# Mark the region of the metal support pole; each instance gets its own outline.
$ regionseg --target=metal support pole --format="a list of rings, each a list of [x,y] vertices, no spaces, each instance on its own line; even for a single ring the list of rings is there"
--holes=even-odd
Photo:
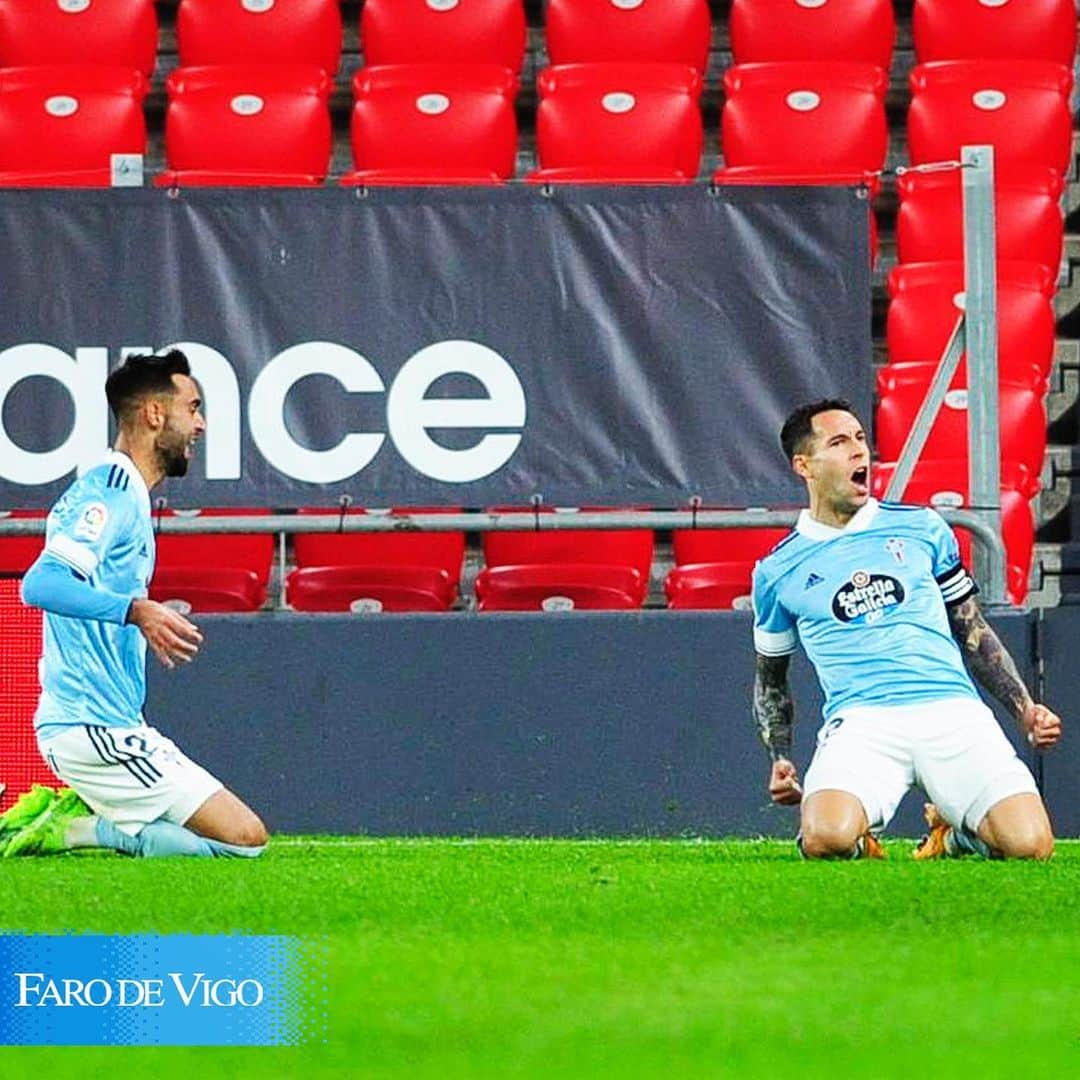
[[[961,314],[954,328],[930,386],[902,449],[884,497],[890,501],[900,501],[910,479],[948,389],[965,347],[965,319]]]
[[[1000,447],[994,195],[994,154],[992,146],[975,146],[962,148],[962,182],[964,222],[969,461],[970,506],[1000,535]],[[974,552],[975,571],[988,603],[1005,603],[1005,584],[1003,568],[1000,577],[980,547]]]

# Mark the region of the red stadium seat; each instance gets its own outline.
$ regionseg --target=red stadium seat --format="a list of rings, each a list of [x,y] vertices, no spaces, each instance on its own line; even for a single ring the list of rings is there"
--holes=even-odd
[[[360,34],[365,63],[376,66],[404,64],[473,63],[498,65],[519,73],[523,64],[526,40],[526,22],[522,0],[365,0],[361,13]]]
[[[1001,494],[1002,537],[1006,552],[1006,589],[1009,600],[1018,605],[1024,602],[1028,594],[1035,536],[1034,521],[1030,501],[1038,491],[1038,481],[1019,465],[1003,463]],[[969,503],[968,463],[966,457],[935,461],[927,460],[919,463],[900,500],[911,504],[929,505],[941,509],[962,507]],[[875,497],[883,498],[895,467],[895,463],[884,462],[873,465],[872,488]],[[958,526],[956,532],[963,561],[970,569],[972,541],[970,531]]]
[[[264,604],[274,549],[274,535],[269,533],[233,534],[159,534],[156,538],[156,564],[149,597],[158,601],[190,606],[191,611],[220,612],[257,610]],[[177,512],[166,511],[164,516],[265,516],[269,511],[261,509],[215,509]]]
[[[1047,444],[1047,419],[1041,386],[1035,389],[1028,383],[1017,383],[1001,380],[999,386],[999,423],[1001,454],[1003,460],[1020,462],[1032,475],[1041,472]],[[885,460],[897,460],[928,390],[927,369],[921,365],[905,365],[883,376],[881,394],[876,413],[875,438],[878,454]],[[955,454],[968,443],[968,392],[965,385],[948,391],[920,456],[932,460]]]
[[[912,28],[917,61],[921,63],[943,60],[973,59],[1044,60],[1072,67],[1077,43],[1077,13],[1075,0],[1026,0],[1022,3],[1005,0],[915,0],[912,15]]]
[[[168,171],[156,178],[156,186],[316,186],[325,179],[331,154],[331,121],[327,101],[332,82],[324,69],[308,66],[234,66],[178,68],[167,79],[166,148]]]
[[[111,156],[115,154],[144,154],[146,147],[146,127],[141,105],[147,89],[145,77],[138,70],[109,67],[44,66],[0,69],[0,186],[44,186],[107,187],[112,183]]]
[[[158,29],[154,0],[1,0],[0,5],[0,67],[14,67],[48,65],[107,65],[139,70],[148,78],[155,67]]]
[[[701,90],[700,74],[692,67],[669,64],[575,64],[545,69],[539,78],[540,102],[537,113],[537,148],[540,168],[528,177],[532,182],[687,182],[697,177],[704,138],[698,100]]]
[[[876,369],[876,387],[879,399],[891,386],[906,382],[919,383],[928,388],[937,370],[938,362],[903,362],[887,364]],[[1035,365],[1028,365],[1013,369],[999,369],[999,381],[1028,388],[1040,396],[1045,396],[1048,389],[1048,380],[1045,373]],[[949,390],[961,390],[967,386],[966,357],[962,357],[949,386]]]
[[[34,563],[43,550],[44,536],[0,536],[0,574],[22,574]],[[44,519],[46,515],[44,511],[0,511],[0,520],[25,519]]]
[[[627,610],[641,607],[647,594],[654,539],[651,529],[626,530],[564,530],[484,533],[483,547],[486,566],[475,581],[479,611],[595,609]]]
[[[286,597],[292,608],[308,611],[445,611],[456,601],[465,549],[465,534],[459,531],[445,532],[341,533],[297,533],[293,541],[297,568],[286,580]],[[447,512],[453,511],[417,508],[392,511],[396,514]],[[301,509],[300,514],[334,514],[336,510]],[[360,514],[367,512],[358,508],[347,513]]]
[[[890,364],[940,360],[960,312],[964,285],[963,264],[955,263],[910,263],[894,267],[887,279],[890,301],[886,323],[886,338]],[[1047,377],[1053,361],[1055,342],[1055,322],[1052,301],[1055,279],[1046,268],[1035,263],[998,262],[997,289],[999,370],[1022,379],[1033,364]]]
[[[181,66],[204,66],[234,64],[301,64],[319,67],[332,75],[338,70],[342,41],[342,23],[339,0],[180,0],[176,15],[176,28],[179,57]]]
[[[885,163],[888,135],[883,99],[888,79],[882,69],[869,65],[849,63],[761,64],[734,65],[725,75],[726,102],[722,115],[722,150],[727,167],[765,167],[780,172],[857,175],[879,171]]]
[[[763,62],[849,61],[873,64],[887,71],[890,65],[895,35],[895,20],[891,0],[731,0],[730,35],[733,58],[736,64]]]
[[[517,129],[513,104],[517,79],[509,69],[491,65],[420,64],[363,68],[353,79],[354,103],[351,132],[355,170],[342,178],[342,184],[499,183],[513,175],[516,161]]]
[[[996,255],[999,260],[1037,261],[1056,277],[1061,263],[1064,233],[1064,221],[1060,202],[1063,186],[1061,176],[1049,168],[1016,171],[995,185],[996,223]],[[963,260],[963,212],[960,171],[953,170],[929,173],[908,172],[899,178],[897,186],[900,199],[896,225],[898,256],[901,263],[919,262],[958,261]]]
[[[736,528],[732,529],[690,529],[676,530],[673,535],[675,566],[665,581],[665,590],[670,607],[674,609],[700,609],[731,608],[738,601],[747,602],[751,591],[751,577],[754,565],[791,531],[783,528]]]
[[[707,0],[547,0],[546,33],[548,54],[553,65],[617,62],[659,62],[690,66],[703,73],[707,65],[711,39],[710,13]]]
[[[996,174],[1004,177],[1017,169],[1050,168],[1064,175],[1072,161],[1072,119],[1068,100],[1074,78],[1068,67],[1048,62],[1019,60],[1003,61],[954,61],[923,64],[914,68],[910,77],[912,97],[907,116],[908,147],[911,164],[959,160],[962,145],[994,145]]]

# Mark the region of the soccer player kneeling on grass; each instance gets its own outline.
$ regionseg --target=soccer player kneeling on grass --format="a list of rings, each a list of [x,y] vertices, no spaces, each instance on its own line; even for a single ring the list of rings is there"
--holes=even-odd
[[[1031,746],[1041,750],[1058,743],[1062,722],[1050,709],[1032,700],[1011,658],[973,599],[978,588],[962,564],[954,534],[933,509],[878,502],[869,496],[870,456],[864,432],[847,401],[831,399],[802,406],[784,424],[780,440],[796,474],[806,482],[810,501],[793,531],[755,568],[753,586],[756,669],[753,709],[760,734],[773,760],[768,791],[776,804],[801,804],[800,850],[807,857],[842,858],[883,855],[876,834],[887,825],[908,788],[918,786],[932,799],[926,810],[930,832],[916,851],[915,858],[966,855],[1047,859],[1055,845],[1046,811],[1031,774],[979,697],[967,669],[1015,717]],[[824,722],[802,787],[790,758],[793,706],[787,680],[788,664],[800,639],[825,693]]]
[[[53,853],[83,847],[103,847],[138,856],[254,856],[262,853],[268,837],[260,818],[237,797],[142,718],[147,645],[167,668],[193,660],[203,637],[193,623],[171,609],[146,598],[156,553],[148,493],[163,477],[185,475],[195,443],[205,429],[199,392],[184,354],[175,349],[164,355],[132,356],[107,378],[105,394],[118,423],[118,439],[104,461],[76,480],[54,506],[48,518],[44,552],[22,580],[23,600],[45,611],[41,698],[34,718],[39,747],[54,773],[71,788],[58,794],[36,787],[4,815],[5,856]]]

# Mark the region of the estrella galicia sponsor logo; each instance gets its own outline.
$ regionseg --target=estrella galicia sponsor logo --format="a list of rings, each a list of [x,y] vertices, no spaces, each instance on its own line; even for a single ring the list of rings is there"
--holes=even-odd
[[[849,581],[845,582],[833,597],[832,610],[836,618],[845,623],[869,623],[880,619],[888,609],[903,603],[905,593],[902,582],[888,575],[871,573],[862,569],[853,573]]]

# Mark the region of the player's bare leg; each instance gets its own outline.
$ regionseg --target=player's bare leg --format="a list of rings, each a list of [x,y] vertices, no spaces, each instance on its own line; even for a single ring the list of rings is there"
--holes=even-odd
[[[860,854],[866,857],[882,857],[883,853],[876,839],[869,832],[869,824],[863,804],[854,794],[836,789],[828,789],[815,792],[803,800],[800,833],[800,849],[806,858],[850,858]]]
[[[925,816],[931,831],[919,845],[914,857],[920,860],[978,854],[988,857],[1047,860],[1053,855],[1054,839],[1045,808],[1039,796],[1029,793],[1019,793],[1001,800],[990,809],[981,822],[976,835],[972,835],[967,829],[957,829],[946,820],[934,804],[925,804]]]
[[[261,847],[268,842],[268,832],[259,817],[241,800],[233,792],[223,788],[207,799],[184,824],[185,828],[203,837],[239,847]]]
[[[1053,856],[1054,840],[1050,823],[1043,802],[1037,794],[1020,793],[1002,799],[991,807],[979,825],[978,835],[994,853],[1006,858],[1046,860]]]

